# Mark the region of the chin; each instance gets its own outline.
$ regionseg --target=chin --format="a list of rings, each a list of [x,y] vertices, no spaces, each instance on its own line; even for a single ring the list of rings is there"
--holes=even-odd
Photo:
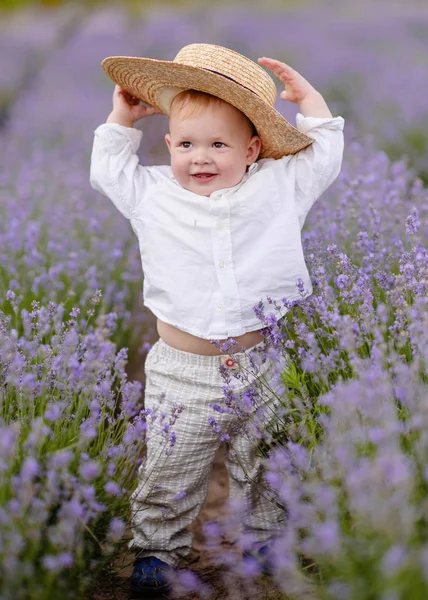
[[[212,193],[220,189],[224,189],[222,188],[226,186],[221,185],[217,182],[210,184],[203,185],[203,184],[199,185],[195,185],[195,184],[192,180],[187,186],[183,186],[190,191],[198,195],[204,196],[208,196]]]

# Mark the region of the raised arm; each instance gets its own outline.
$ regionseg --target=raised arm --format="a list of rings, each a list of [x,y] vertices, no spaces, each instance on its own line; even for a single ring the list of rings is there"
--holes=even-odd
[[[258,59],[259,63],[265,66],[274,73],[285,86],[285,90],[281,92],[280,97],[282,99],[298,104],[300,112],[303,116],[307,116],[324,118],[332,118],[332,115],[322,95],[299,73],[286,64],[274,59],[263,57]]]
[[[95,130],[90,169],[90,183],[93,188],[109,198],[126,218],[130,219],[142,197],[142,192],[146,187],[148,175],[145,169],[139,163],[139,159],[136,153],[141,142],[142,132],[132,126],[139,119],[161,112],[153,107],[140,105],[138,100],[133,97],[116,85],[113,94],[113,109],[106,121]]]
[[[263,57],[259,59],[259,63],[265,66],[275,74],[285,86],[285,90],[281,92],[280,98],[298,104],[300,112],[296,119],[296,125],[298,129],[314,139],[314,143],[291,157],[285,157],[281,159],[285,165],[287,177],[294,179],[294,186],[297,211],[301,228],[303,227],[306,216],[316,200],[333,182],[337,177],[341,168],[344,145],[343,131],[344,121],[342,117],[333,117],[322,95],[299,73],[284,63],[270,58]]]

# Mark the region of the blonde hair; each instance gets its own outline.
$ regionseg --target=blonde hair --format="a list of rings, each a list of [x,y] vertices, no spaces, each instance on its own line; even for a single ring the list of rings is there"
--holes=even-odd
[[[185,90],[176,95],[171,103],[170,110],[178,111],[182,116],[187,117],[201,113],[208,108],[214,106],[218,106],[226,101],[207,93],[191,89],[189,90]],[[246,115],[237,109],[247,122],[251,131],[252,137],[258,135],[257,131],[254,125]]]

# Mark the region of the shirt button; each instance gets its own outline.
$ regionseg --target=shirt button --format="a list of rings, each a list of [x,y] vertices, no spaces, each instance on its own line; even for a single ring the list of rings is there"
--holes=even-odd
[[[217,229],[223,229],[224,225],[225,224],[221,221],[218,221],[216,225]]]
[[[221,310],[223,308],[223,304],[220,302],[218,302],[217,305],[216,305],[219,310]]]
[[[225,264],[222,260],[219,264],[220,269],[224,269],[226,265]]]

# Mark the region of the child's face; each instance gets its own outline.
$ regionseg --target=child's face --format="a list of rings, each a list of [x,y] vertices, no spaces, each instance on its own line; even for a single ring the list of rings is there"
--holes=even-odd
[[[179,111],[172,110],[170,120],[170,132],[165,137],[171,156],[171,165],[174,176],[182,187],[199,195],[208,196],[214,191],[235,186],[242,180],[248,166],[254,163],[258,156],[261,145],[260,138],[252,135],[251,126],[241,112],[225,102],[210,106],[199,113],[187,116],[181,115]]]

